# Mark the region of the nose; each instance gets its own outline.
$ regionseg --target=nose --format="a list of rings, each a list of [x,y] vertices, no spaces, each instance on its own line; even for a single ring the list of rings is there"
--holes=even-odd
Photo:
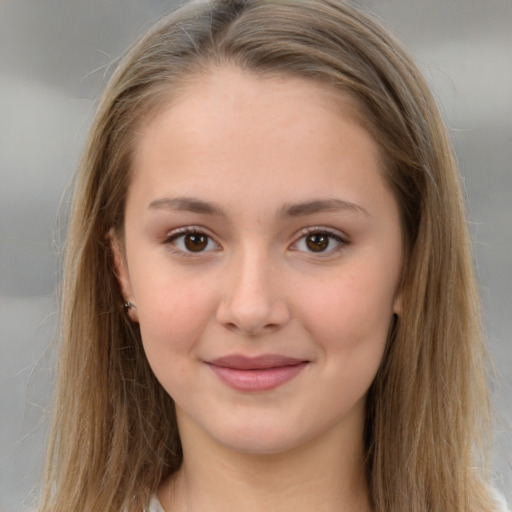
[[[222,297],[217,310],[217,321],[226,328],[250,336],[257,336],[277,331],[289,322],[291,315],[289,304],[282,286],[282,279],[278,270],[266,256],[241,257],[239,262],[234,262],[228,273],[229,278],[224,281],[225,287],[221,292]]]

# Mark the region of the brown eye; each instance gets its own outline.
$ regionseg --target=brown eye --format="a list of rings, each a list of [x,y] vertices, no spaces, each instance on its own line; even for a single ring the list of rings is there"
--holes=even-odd
[[[292,250],[310,254],[308,255],[316,254],[320,257],[334,256],[337,252],[350,245],[349,241],[340,233],[320,228],[308,228],[308,232],[299,238],[291,247]]]
[[[328,248],[331,236],[324,233],[314,233],[306,236],[305,241],[307,248],[313,252],[320,252],[324,251]]]
[[[192,233],[184,236],[184,244],[187,250],[191,252],[200,252],[207,248],[208,242],[208,236],[200,233]]]
[[[220,250],[221,248],[215,241],[213,238],[201,231],[196,231],[191,228],[184,228],[183,231],[172,234],[164,241],[164,244],[169,246],[173,251],[185,255],[198,254],[200,253]]]

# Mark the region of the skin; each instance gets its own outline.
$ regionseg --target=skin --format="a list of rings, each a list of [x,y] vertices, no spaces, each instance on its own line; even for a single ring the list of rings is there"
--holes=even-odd
[[[401,311],[399,284],[402,265],[402,237],[398,206],[384,179],[377,144],[355,120],[350,102],[326,86],[293,77],[273,78],[255,76],[234,68],[219,67],[192,81],[178,97],[142,127],[134,162],[134,171],[127,198],[123,251],[115,238],[112,243],[119,281],[125,298],[136,305],[128,313],[134,322],[139,322],[145,351],[155,375],[174,400],[185,458],[180,472],[162,484],[158,497],[166,510],[210,511],[225,510],[370,510],[364,467],[363,429],[366,394],[381,361],[393,314]],[[212,372],[211,360],[234,354],[249,356],[277,354],[305,361],[295,377],[272,389],[254,392],[235,389]],[[182,230],[192,227],[202,237],[198,252],[190,252],[191,236]],[[327,247],[319,245],[310,232],[322,237]]]

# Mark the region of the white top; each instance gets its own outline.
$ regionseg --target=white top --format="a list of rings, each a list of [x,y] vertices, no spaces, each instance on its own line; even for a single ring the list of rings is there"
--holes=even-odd
[[[165,512],[156,496],[153,496],[151,499],[147,512]]]
[[[498,506],[495,512],[510,512],[508,508],[507,504],[503,496],[499,492],[492,488],[492,493],[495,500]],[[165,512],[161,505],[156,496],[153,496],[150,502],[149,508],[146,512]]]
[[[498,505],[497,512],[510,512],[510,511],[503,495],[495,489],[493,488],[491,489],[493,497]],[[157,509],[155,510],[159,512],[163,512],[163,511],[160,507],[160,509],[161,510]]]

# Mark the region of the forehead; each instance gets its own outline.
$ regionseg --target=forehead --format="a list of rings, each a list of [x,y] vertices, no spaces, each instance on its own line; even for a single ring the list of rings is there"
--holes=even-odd
[[[194,116],[195,123],[201,120],[207,112],[210,116],[216,114],[219,120],[224,116],[227,110],[236,109],[248,103],[257,104],[262,107],[277,103],[284,106],[298,101],[302,107],[323,108],[351,120],[365,128],[369,124],[362,113],[364,109],[352,92],[339,89],[320,80],[301,76],[297,76],[286,71],[255,72],[251,70],[246,70],[230,64],[218,64],[201,67],[184,76],[164,93],[160,89],[157,93],[158,98],[142,118],[138,131],[141,136],[153,125],[162,121],[161,117],[173,109],[177,118],[180,112],[186,111],[186,115]],[[268,111],[262,110],[263,115]],[[248,124],[252,120],[247,118]]]
[[[266,201],[271,193],[283,196],[283,201],[303,200],[291,196],[295,192],[299,194],[314,193],[325,196],[326,190],[347,180],[351,173],[358,173],[360,178],[372,177],[381,181],[381,170],[379,149],[371,136],[357,120],[357,109],[349,97],[326,85],[309,80],[287,76],[259,76],[226,66],[194,77],[173,98],[141,126],[135,153],[132,186],[146,188],[148,194],[156,195],[158,190],[170,190],[179,186],[203,190],[207,193],[221,195],[224,190],[240,186],[251,187],[254,196],[262,181],[268,185],[261,191]],[[193,190],[184,190],[188,194],[192,194]]]
[[[224,126],[228,120],[226,116],[227,112],[233,113],[241,109],[251,105],[257,105],[263,115],[246,118],[247,125],[274,117],[268,109],[278,105],[283,114],[287,106],[293,112],[299,105],[301,110],[316,110],[320,108],[349,120],[365,128],[368,123],[363,114],[361,106],[352,93],[340,90],[319,80],[292,75],[284,72],[260,73],[244,70],[232,65],[217,65],[203,68],[199,71],[184,77],[166,93],[157,92],[161,98],[139,122],[139,139],[150,129],[164,123],[164,116],[168,118],[171,109],[177,122],[180,115],[193,117],[193,124],[197,125],[208,116],[209,120]],[[187,124],[182,123],[180,128],[185,128]],[[312,126],[315,119],[310,119]]]

